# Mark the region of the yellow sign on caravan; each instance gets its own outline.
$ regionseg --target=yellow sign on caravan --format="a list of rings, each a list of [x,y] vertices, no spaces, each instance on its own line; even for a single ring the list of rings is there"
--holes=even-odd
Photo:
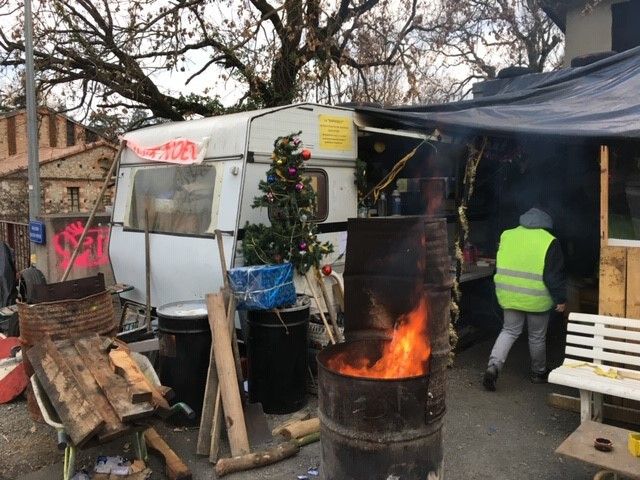
[[[325,115],[321,114],[319,117],[319,145],[321,149],[328,150],[349,150],[352,148],[353,126],[351,118],[346,116]]]

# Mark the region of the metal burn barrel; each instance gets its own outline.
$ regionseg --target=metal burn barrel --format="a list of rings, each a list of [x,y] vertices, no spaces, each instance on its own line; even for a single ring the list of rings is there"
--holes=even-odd
[[[380,349],[384,340],[356,340],[327,347],[318,355],[319,375],[318,393],[321,430],[322,468],[324,480],[386,480],[390,479],[415,480],[441,479],[443,454],[442,435],[443,411],[438,416],[429,410],[428,399],[430,394],[429,375],[398,379],[377,379],[347,376],[331,370],[326,364],[332,356],[344,352]]]
[[[422,217],[393,217],[389,218],[350,220],[348,228],[347,263],[345,270],[345,332],[348,342],[327,347],[318,356],[319,373],[318,380],[319,412],[321,427],[322,471],[325,480],[441,480],[443,476],[442,424],[445,411],[446,369],[448,363],[451,278],[446,226],[445,220]],[[355,362],[364,357],[375,363],[392,336],[397,319],[410,311],[425,297],[427,302],[427,326],[425,330],[430,348],[429,360],[423,375],[401,378],[370,378],[340,373],[335,367],[334,360],[338,357]]]

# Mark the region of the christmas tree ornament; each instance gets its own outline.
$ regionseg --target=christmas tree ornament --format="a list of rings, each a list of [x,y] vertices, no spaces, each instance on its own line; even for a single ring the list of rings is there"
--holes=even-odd
[[[303,160],[309,160],[311,157],[311,151],[307,149],[303,149],[301,152],[301,157],[302,155]]]
[[[277,158],[276,160],[276,164],[278,165],[282,165],[283,163],[283,159],[281,158]]]
[[[327,264],[323,266],[321,270],[324,275],[327,276],[331,275],[332,271],[332,266],[329,264]]]
[[[289,175],[291,176],[295,176],[297,173],[297,168],[295,167],[289,167],[288,170]]]
[[[300,220],[304,223],[306,223],[308,219],[308,216],[306,214],[302,214],[300,217]]]
[[[308,246],[306,242],[305,241],[301,241],[299,244],[299,250],[303,251],[307,251],[306,250]]]
[[[294,138],[293,143],[295,147],[300,146],[298,145],[302,142],[301,141],[298,137]]]
[[[272,192],[268,192],[266,195],[266,198],[268,202],[272,203],[274,200],[274,196]]]
[[[271,174],[267,176],[267,182],[270,183],[270,184],[275,182],[276,180],[276,176]]]
[[[298,191],[302,191],[304,189],[304,185],[300,182],[295,185],[295,189]]]

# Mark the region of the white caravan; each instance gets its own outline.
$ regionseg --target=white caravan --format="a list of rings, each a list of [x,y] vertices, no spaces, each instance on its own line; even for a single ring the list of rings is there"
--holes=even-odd
[[[109,250],[116,281],[134,286],[133,290],[122,294],[124,300],[145,304],[145,221],[149,224],[151,306],[156,307],[172,302],[204,298],[206,293],[218,290],[223,284],[218,248],[214,233],[216,229],[232,234],[223,235],[226,259],[228,266],[243,265],[239,245],[245,223],[269,222],[268,210],[251,208],[254,197],[259,194],[258,185],[269,167],[274,139],[300,130],[302,143],[313,153],[307,170],[318,193],[319,203],[317,218],[321,240],[333,242],[336,252],[326,260],[331,263],[345,248],[347,219],[357,215],[357,195],[354,178],[358,141],[353,109],[311,104],[293,105],[182,122],[168,123],[131,132],[126,135],[127,147],[123,150],[118,171]],[[143,149],[169,142],[178,138],[187,139],[204,144],[204,160],[198,165],[178,165],[145,159]]]

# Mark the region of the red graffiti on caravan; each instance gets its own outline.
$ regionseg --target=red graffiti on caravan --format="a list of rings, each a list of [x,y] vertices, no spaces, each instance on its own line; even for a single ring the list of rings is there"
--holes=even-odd
[[[76,267],[87,268],[98,267],[109,262],[108,252],[109,226],[94,226],[89,229],[74,263]],[[73,251],[78,244],[83,231],[85,227],[84,221],[78,220],[69,224],[63,229],[55,233],[52,239],[52,243],[59,261],[58,268],[64,271],[69,264]]]

